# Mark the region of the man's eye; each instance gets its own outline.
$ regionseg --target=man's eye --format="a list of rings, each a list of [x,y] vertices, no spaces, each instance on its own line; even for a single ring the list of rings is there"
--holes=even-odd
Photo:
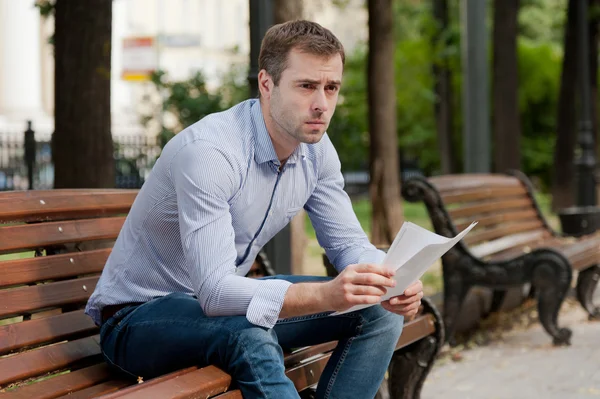
[[[333,86],[329,86],[326,88],[330,91],[334,91],[334,92],[338,90],[338,86],[332,85]]]
[[[311,84],[301,84],[301,87],[305,89],[312,89],[313,87],[313,85]]]

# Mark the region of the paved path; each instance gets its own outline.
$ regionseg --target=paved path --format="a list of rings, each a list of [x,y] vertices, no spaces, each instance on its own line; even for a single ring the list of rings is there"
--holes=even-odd
[[[568,303],[564,305],[559,318],[561,326],[568,326],[573,330],[572,345],[568,347],[552,347],[550,338],[537,323],[524,330],[507,332],[503,334],[501,339],[484,346],[462,351],[462,361],[452,361],[449,356],[443,356],[435,366],[425,382],[421,398],[428,399],[568,399],[600,398],[600,322],[588,322],[586,315],[573,300],[569,298]]]

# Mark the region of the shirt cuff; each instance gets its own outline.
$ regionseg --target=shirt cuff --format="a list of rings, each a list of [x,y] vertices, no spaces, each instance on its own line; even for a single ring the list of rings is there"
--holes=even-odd
[[[251,300],[247,310],[246,316],[249,322],[256,325],[270,329],[275,325],[279,317],[283,304],[285,296],[289,287],[293,283],[283,280],[272,279],[268,280],[263,280],[254,294]]]

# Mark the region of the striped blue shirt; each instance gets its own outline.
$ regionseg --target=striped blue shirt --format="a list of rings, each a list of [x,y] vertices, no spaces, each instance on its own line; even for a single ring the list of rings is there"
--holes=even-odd
[[[260,249],[302,209],[306,210],[315,229],[318,241],[337,270],[343,270],[347,265],[362,262],[380,262],[384,255],[369,242],[354,213],[349,199],[344,190],[339,158],[328,136],[315,144],[300,144],[282,168],[265,125],[259,100],[252,99],[241,103],[226,111],[210,115],[180,132],[165,146],[150,175],[135,200],[118,237],[95,290],[88,302],[86,312],[99,325],[101,321],[100,311],[106,305],[145,301],[175,292],[183,292],[197,297],[206,315],[211,316],[245,315],[252,324],[272,328],[278,319],[290,282],[280,280],[259,280],[245,277]]]

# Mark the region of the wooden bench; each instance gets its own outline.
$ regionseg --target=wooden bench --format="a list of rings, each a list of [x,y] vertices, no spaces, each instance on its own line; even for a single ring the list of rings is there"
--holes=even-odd
[[[103,267],[137,192],[133,190],[108,190],[59,190],[0,193],[0,398],[55,398],[67,395],[71,398],[101,397],[106,398],[242,398],[239,391],[231,387],[231,377],[216,367],[191,367],[147,381],[128,381],[110,370],[101,357],[98,329],[83,311],[87,299],[93,291]],[[439,315],[425,303],[423,314],[406,323],[389,374],[389,388],[392,398],[418,398],[421,384],[443,339],[443,328],[439,323]],[[332,342],[296,350],[285,357],[286,373],[304,397],[310,397],[311,387],[316,384],[336,343]],[[267,269],[256,262],[254,268],[254,275],[264,275]]]
[[[552,229],[542,214],[535,200],[532,186],[526,176],[519,172],[509,174],[472,174],[439,176],[430,178],[414,177],[405,182],[402,189],[403,197],[412,202],[424,201],[436,233],[445,236],[454,236],[476,219],[479,223],[469,234],[442,258],[443,264],[444,296],[443,314],[447,338],[453,340],[455,323],[467,291],[474,286],[483,286],[496,289],[496,297],[493,303],[497,305],[504,289],[530,283],[538,302],[539,319],[556,344],[568,344],[571,336],[570,329],[558,327],[557,320],[559,309],[570,288],[573,270],[578,271],[576,292],[578,299],[592,318],[600,317],[600,310],[593,302],[593,297],[600,275],[600,233],[575,238],[566,236]]]

